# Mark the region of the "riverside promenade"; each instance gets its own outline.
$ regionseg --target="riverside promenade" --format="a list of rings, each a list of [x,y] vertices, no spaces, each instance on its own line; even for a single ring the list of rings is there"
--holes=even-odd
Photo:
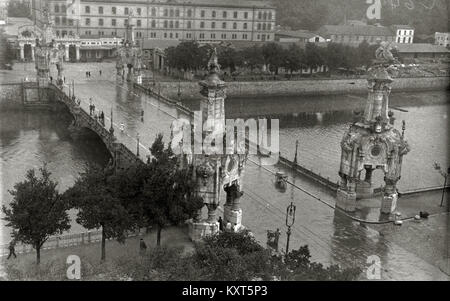
[[[447,276],[443,273],[437,263],[445,256],[445,236],[447,232],[442,232],[442,239],[426,242],[431,246],[439,250],[431,259],[425,256],[426,250],[419,248],[412,250],[409,245],[420,246],[423,242],[421,236],[415,237],[405,232],[404,228],[399,228],[389,224],[381,233],[354,220],[334,209],[334,195],[306,178],[281,165],[277,165],[264,168],[258,165],[258,157],[250,158],[245,171],[244,186],[244,193],[241,204],[243,211],[243,224],[253,232],[261,244],[265,244],[267,230],[275,230],[279,227],[283,233],[280,239],[281,249],[285,245],[286,239],[284,223],[286,206],[293,201],[297,206],[297,216],[291,239],[291,248],[297,248],[303,245],[310,245],[313,260],[328,265],[334,262],[343,266],[358,265],[364,267],[369,256],[374,255],[379,256],[383,265],[382,279],[406,279],[410,274],[410,279],[433,280],[448,280]],[[67,64],[65,68],[66,83],[71,83],[73,78],[75,85],[75,95],[82,100],[82,107],[87,108],[91,97],[97,109],[105,112],[105,118],[112,108],[115,132],[136,147],[138,132],[140,136],[139,148],[143,157],[157,133],[163,133],[166,138],[170,137],[170,125],[179,113],[173,106],[136,90],[130,85],[116,81],[114,69],[102,64]],[[400,200],[399,209],[406,217],[414,216],[420,210],[427,210],[432,214],[444,217],[435,225],[433,217],[428,221],[421,221],[417,227],[427,233],[434,233],[448,217],[438,205],[440,198],[437,193],[431,193],[417,201],[418,207],[409,206],[414,202],[405,198]],[[278,171],[286,172],[290,181],[287,191],[279,191],[274,186],[274,174]],[[372,206],[358,212],[360,218],[377,221],[379,219],[378,204],[374,199]],[[27,72],[19,67],[28,68],[18,64],[16,76],[31,74],[31,66]],[[404,233],[395,239],[387,239],[389,233]],[[84,74],[89,68],[94,77],[86,79]],[[408,236],[408,241],[399,245],[398,241]],[[140,118],[140,112],[144,110],[144,122]],[[123,123],[125,128],[122,134],[119,126]],[[13,70],[7,78],[12,78]],[[103,69],[102,76],[97,72]]]

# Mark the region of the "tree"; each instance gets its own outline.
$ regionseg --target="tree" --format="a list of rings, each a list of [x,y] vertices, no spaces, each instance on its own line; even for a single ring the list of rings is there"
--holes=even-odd
[[[170,47],[165,50],[166,57],[168,66],[174,68],[185,71],[192,70],[197,70],[201,68],[206,66],[206,60],[209,58],[206,53],[207,49],[204,47],[200,47],[196,41],[186,41],[181,43],[175,47]]]
[[[143,196],[144,202],[143,207],[145,218],[150,225],[152,223],[157,225],[157,245],[160,246],[161,242],[161,231],[168,225],[177,225],[193,217],[204,204],[195,194],[195,183],[192,179],[192,172],[190,168],[179,169],[177,158],[172,152],[170,144],[166,149],[164,146],[163,137],[160,133],[155,140],[150,149],[153,158],[146,168],[148,169],[147,176],[143,189]]]
[[[249,67],[252,71],[256,68],[260,68],[264,63],[264,57],[262,52],[262,48],[256,45],[244,49],[240,52],[243,59],[243,65]]]
[[[56,188],[57,183],[50,179],[51,174],[44,165],[40,170],[40,177],[36,176],[35,169],[27,170],[25,181],[15,184],[14,189],[8,192],[14,197],[8,208],[3,205],[2,210],[5,215],[4,220],[7,221],[7,225],[13,229],[13,238],[23,243],[32,245],[36,251],[36,263],[40,264],[40,251],[42,246],[51,235],[61,234],[70,228],[70,221],[66,211],[69,208]]]
[[[325,64],[325,62],[322,48],[318,47],[316,44],[308,42],[305,47],[305,61],[307,66],[313,69],[321,66]]]
[[[295,44],[293,44],[286,50],[284,55],[285,59],[282,66],[287,70],[289,70],[291,74],[296,71],[302,69],[305,62],[304,59],[304,52],[302,48]]]
[[[270,43],[265,43],[262,47],[262,52],[264,59],[265,64],[270,66],[269,67],[270,71],[275,73],[277,76],[279,67],[283,64],[284,58],[284,52],[282,47],[278,44],[274,42],[268,42]]]
[[[106,239],[112,238],[116,239],[120,242],[124,242],[126,235],[126,231],[135,229],[136,225],[136,221],[133,216],[129,211],[130,206],[127,202],[128,198],[121,198],[121,195],[117,192],[119,188],[125,185],[119,186],[117,179],[122,177],[125,183],[128,178],[126,172],[122,171],[115,175],[115,171],[111,168],[104,169],[98,166],[90,165],[80,176],[72,187],[65,192],[64,196],[73,208],[78,210],[76,222],[88,229],[97,229],[101,227],[102,231],[101,256],[101,260],[105,260],[106,256]]]
[[[242,65],[242,59],[238,52],[233,48],[229,47],[220,47],[218,51],[218,55],[219,63],[223,69],[229,68],[231,73],[235,72],[236,71],[236,67]]]

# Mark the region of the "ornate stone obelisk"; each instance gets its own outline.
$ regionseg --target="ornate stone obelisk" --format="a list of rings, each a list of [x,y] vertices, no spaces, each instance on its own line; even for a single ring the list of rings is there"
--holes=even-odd
[[[357,114],[353,123],[344,135],[341,145],[342,150],[339,174],[341,178],[340,187],[337,192],[337,206],[347,211],[355,211],[357,199],[369,197],[374,197],[372,182],[372,174],[374,170],[381,169],[384,173],[385,184],[382,198],[381,213],[391,213],[395,210],[398,197],[396,186],[401,177],[402,157],[410,151],[409,146],[402,133],[395,129],[393,114],[389,109],[389,97],[393,80],[390,75],[395,68],[392,64],[397,63],[391,52],[389,44],[382,43],[376,54],[376,60],[368,72],[368,97],[363,115]],[[361,174],[365,170],[365,178],[361,180]]]

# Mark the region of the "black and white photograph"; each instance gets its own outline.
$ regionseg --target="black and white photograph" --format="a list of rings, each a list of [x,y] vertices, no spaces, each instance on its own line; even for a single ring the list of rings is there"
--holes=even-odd
[[[31,281],[101,282],[178,283],[164,293],[183,300],[183,296],[213,298],[239,296],[278,296],[271,285],[334,282],[450,281],[450,115],[450,2],[446,0],[0,0],[0,279],[4,284]]]

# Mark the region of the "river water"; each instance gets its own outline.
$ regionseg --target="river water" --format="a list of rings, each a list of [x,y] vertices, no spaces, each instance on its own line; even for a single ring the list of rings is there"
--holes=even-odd
[[[262,243],[267,229],[275,229],[284,225],[285,208],[290,201],[295,201],[298,207],[297,222],[293,229],[292,242],[293,247],[309,244],[314,258],[326,264],[337,262],[344,265],[364,264],[368,255],[377,254],[387,266],[383,279],[441,279],[442,275],[433,265],[412,254],[403,247],[380,238],[374,230],[364,229],[297,190],[293,189],[283,194],[273,188],[271,175],[253,164],[248,164],[245,179],[245,194],[242,202],[244,224],[250,228]],[[0,154],[1,204],[8,204],[11,198],[8,192],[16,182],[22,180],[27,169],[40,167],[45,161],[62,191],[71,186],[88,161],[105,165],[109,155],[101,141],[94,138],[87,141],[75,141],[70,138],[67,128],[71,116],[46,112],[0,111]],[[294,158],[295,140],[299,139],[299,162],[336,181],[340,155],[340,140],[352,117],[352,111],[364,108],[365,96],[345,95],[345,96],[256,99],[229,99],[226,103],[227,118],[267,117],[280,119],[280,153],[289,158]],[[391,96],[391,105],[401,109],[394,111],[398,127],[404,119],[407,124],[406,136],[413,149],[404,159],[403,177],[399,187],[403,190],[440,185],[443,178],[433,170],[432,165],[436,160],[446,167],[449,163],[448,118],[449,106],[447,92],[397,93]],[[148,99],[131,97],[123,88],[95,90],[95,86],[87,85],[78,90],[86,95],[95,95],[96,102],[105,101],[114,103],[114,110],[122,111],[121,120],[130,128],[142,126],[135,115],[141,111],[134,107],[144,107],[146,114],[146,122],[152,122],[151,126],[167,132],[170,121],[165,115],[157,112],[154,118]],[[9,241],[9,229],[4,227],[4,222],[0,220],[0,244]],[[299,179],[301,186],[313,190],[318,188],[314,185]],[[319,196],[332,199],[327,192],[321,191]],[[80,231],[81,227],[73,223],[72,232]],[[190,102],[189,106],[193,109],[198,108],[198,103]],[[102,101],[100,94],[112,94]],[[409,268],[410,262],[415,262],[414,268]],[[440,244],[431,247],[442,249]]]

